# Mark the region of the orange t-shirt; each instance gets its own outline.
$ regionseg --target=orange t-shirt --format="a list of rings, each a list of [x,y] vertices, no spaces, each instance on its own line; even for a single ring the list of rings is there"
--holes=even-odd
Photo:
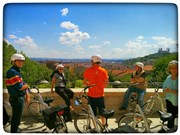
[[[109,78],[108,75],[107,71],[103,68],[96,64],[95,64],[91,67],[86,69],[84,73],[84,78],[88,80],[89,81],[89,85],[95,84],[95,86],[94,86],[90,88],[89,88],[88,92],[88,96],[93,97],[95,98],[104,96],[104,86],[105,88],[104,81],[105,83],[108,79]]]

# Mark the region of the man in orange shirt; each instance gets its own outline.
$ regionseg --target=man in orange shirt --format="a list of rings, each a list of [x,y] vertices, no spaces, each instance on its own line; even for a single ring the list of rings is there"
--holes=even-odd
[[[91,61],[92,65],[91,67],[86,69],[84,73],[84,78],[83,82],[85,86],[91,85],[94,84],[96,85],[90,88],[89,88],[88,92],[89,102],[93,110],[95,117],[97,114],[97,107],[98,109],[102,123],[104,126],[105,124],[105,118],[101,116],[102,112],[103,112],[105,107],[104,100],[104,89],[108,84],[108,74],[105,68],[100,67],[100,63],[102,62],[101,57],[100,55],[95,55],[91,57]]]

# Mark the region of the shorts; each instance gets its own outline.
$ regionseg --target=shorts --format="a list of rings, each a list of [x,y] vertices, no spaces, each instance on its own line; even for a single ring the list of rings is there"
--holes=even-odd
[[[99,113],[101,115],[103,112],[105,108],[104,99],[104,97],[95,98],[89,97],[89,102],[91,106],[95,116],[97,116],[97,108]]]

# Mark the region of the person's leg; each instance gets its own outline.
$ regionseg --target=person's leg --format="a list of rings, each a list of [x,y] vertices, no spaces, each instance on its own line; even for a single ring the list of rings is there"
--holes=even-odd
[[[105,117],[102,116],[102,114],[105,108],[104,99],[104,97],[100,97],[102,98],[98,98],[97,101],[97,105],[100,116],[100,118],[103,126],[104,125],[106,124],[106,120]]]
[[[144,104],[144,96],[146,92],[146,90],[142,90],[137,88],[135,88],[136,93],[137,91],[138,97],[138,102],[141,107],[143,107]],[[141,108],[143,109],[145,108]]]
[[[55,92],[64,99],[65,102],[68,107],[71,105],[69,98],[64,89],[65,88],[61,88],[55,87]]]
[[[129,97],[132,92],[134,92],[133,88],[134,90],[134,87],[130,87],[130,89],[129,87],[125,93],[122,105],[120,108],[121,109],[126,109],[128,107]]]
[[[95,116],[97,115],[97,107],[95,99],[91,97],[87,98],[90,100],[88,101],[92,109]]]
[[[73,99],[74,95],[74,93],[71,89],[67,88],[65,88],[65,91],[69,98],[69,99]]]
[[[15,97],[17,98],[13,97],[10,97],[10,100],[9,100],[12,107],[12,112],[11,127],[11,133],[16,133],[18,132],[21,119],[23,111],[24,105],[24,97]]]
[[[175,119],[177,114],[178,114],[178,107],[172,105],[172,103],[168,100],[166,100],[167,112],[172,114],[173,116],[173,118],[168,121],[167,127],[169,128],[173,128],[174,126]]]

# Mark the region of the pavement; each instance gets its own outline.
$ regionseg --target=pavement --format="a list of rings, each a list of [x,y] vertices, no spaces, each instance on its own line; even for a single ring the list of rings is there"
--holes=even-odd
[[[21,129],[21,133],[52,133],[53,131],[54,130],[50,130],[42,123],[38,122],[30,117],[23,117],[19,128]],[[119,120],[118,115],[116,118],[112,118],[108,119],[108,123],[109,127],[110,128],[114,129],[118,127],[116,121],[118,118]],[[73,121],[72,122],[68,122],[66,123],[68,128],[68,133],[77,133],[76,129],[75,129]],[[160,125],[160,119],[158,118],[150,118],[151,122],[152,120],[151,127],[157,126],[155,125]],[[7,133],[11,132],[10,131],[10,124],[7,124],[4,128],[4,132]],[[160,128],[160,126],[156,128],[153,128],[152,131],[153,133],[157,133],[157,132]]]

